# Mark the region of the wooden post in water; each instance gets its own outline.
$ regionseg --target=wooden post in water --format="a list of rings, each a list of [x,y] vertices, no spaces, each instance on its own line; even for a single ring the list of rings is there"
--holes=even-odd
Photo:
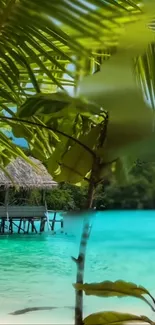
[[[14,225],[18,230],[18,234],[20,231],[21,229],[24,233],[24,230],[21,226],[17,225],[12,219],[12,225]]]
[[[56,214],[57,212],[55,210],[54,214],[53,221],[52,219],[51,231],[54,231],[55,223],[56,218]]]
[[[10,218],[10,231],[12,235],[13,233],[13,229],[12,218]]]
[[[1,223],[2,230],[3,235],[5,232],[5,218],[2,218],[2,225]]]
[[[3,229],[2,231],[3,225],[2,219],[1,217],[0,227],[0,231],[1,235],[2,233]]]
[[[44,232],[45,224],[46,220],[45,217],[42,217],[40,223],[40,232]]]
[[[8,211],[9,199],[9,190],[7,187],[5,194],[5,205],[6,219],[7,223],[6,228],[7,228],[7,232],[9,232],[9,215]]]
[[[26,219],[24,217],[23,221],[23,225],[24,233],[26,232]]]
[[[31,230],[33,234],[34,230],[37,234],[37,230],[34,223],[34,219],[32,217],[31,222]]]
[[[31,219],[31,231],[33,234],[34,230],[34,221],[35,220]]]
[[[21,217],[20,222],[18,228],[18,233],[20,233],[22,222],[23,219]]]
[[[51,226],[49,220],[49,213],[48,212],[46,200],[45,199],[44,205],[45,203],[46,215],[46,219],[48,231],[52,230],[51,229]]]
[[[35,232],[38,233],[35,225],[35,222],[33,220],[33,227]]]
[[[65,232],[64,231],[63,227],[64,225],[64,220],[62,218],[61,223],[61,233]]]
[[[40,221],[40,232],[42,232],[42,230],[43,218],[41,218]]]

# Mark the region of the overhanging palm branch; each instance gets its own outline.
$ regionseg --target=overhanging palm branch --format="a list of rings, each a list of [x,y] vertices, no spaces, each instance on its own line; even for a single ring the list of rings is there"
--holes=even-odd
[[[131,15],[139,12],[135,7],[135,1],[109,1],[109,5],[103,1],[98,0],[83,2],[78,0],[70,1],[45,1],[27,0],[23,1],[9,0],[0,0],[0,15],[1,19],[0,28],[0,68],[0,104],[7,104],[20,105],[30,94],[34,94],[41,91],[48,92],[55,91],[56,87],[63,88],[64,85],[74,85],[74,80],[65,79],[64,73],[71,77],[75,77],[75,74],[67,69],[68,62],[83,68],[85,67],[80,60],[76,60],[75,55],[88,60],[92,53],[102,46],[105,47],[112,34],[115,41],[120,31],[119,23],[133,19]]]
[[[92,67],[91,62],[96,63],[97,59],[104,56],[104,50],[116,46],[125,23],[131,22],[142,15],[141,10],[137,7],[138,1],[118,1],[112,0],[107,2],[98,0],[83,2],[79,0],[69,1],[62,0],[52,1],[25,0],[19,1],[0,1],[1,8],[0,61],[1,68],[0,73],[0,107],[4,110],[8,111],[13,115],[9,110],[11,106],[19,108],[28,98],[37,93],[50,93],[69,85],[74,86],[79,76],[92,71]],[[59,140],[57,134],[50,132],[50,142],[48,132],[40,132],[39,128],[30,129],[26,124],[23,129],[23,122],[20,126],[22,130],[18,127],[15,132],[18,136],[22,136],[28,139],[30,144],[43,155],[48,152],[50,154],[55,142]],[[34,102],[26,106],[30,113],[34,110]],[[66,68],[70,62],[76,67],[73,72]],[[45,117],[41,117],[40,123],[49,123]],[[65,78],[64,73],[71,77],[71,80]],[[42,100],[41,107],[44,105]]]

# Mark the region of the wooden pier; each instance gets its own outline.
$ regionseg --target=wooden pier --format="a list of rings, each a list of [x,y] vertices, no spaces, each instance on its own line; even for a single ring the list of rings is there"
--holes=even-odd
[[[46,191],[52,190],[53,188],[57,187],[57,183],[53,180],[51,176],[48,172],[43,164],[38,160],[33,157],[29,157],[30,163],[21,158],[17,158],[11,162],[6,168],[6,174],[1,169],[0,174],[0,189],[4,194],[4,202],[0,202],[0,235],[9,234],[22,234],[50,232],[54,234],[58,228],[55,224],[60,225],[58,232],[63,232],[63,218],[57,218],[58,214],[57,212],[53,211],[48,212],[46,201]],[[41,195],[40,205],[39,207],[37,199],[33,201],[34,205],[32,206],[29,200],[29,195],[34,189],[39,191]],[[18,191],[19,194],[17,200],[12,202],[11,197],[11,192],[15,193]],[[7,178],[7,173],[11,176]],[[11,178],[13,181],[12,183]]]
[[[4,206],[0,206],[0,235],[8,234],[12,234],[16,233],[21,234],[39,233],[50,232],[53,234],[57,233],[56,232],[55,228],[56,224],[60,223],[60,226],[58,230],[59,232],[63,233],[63,218],[59,219],[57,219],[57,212],[55,211],[50,211],[50,216],[45,206],[8,206],[7,212],[5,207]],[[51,217],[52,213],[53,215],[51,219]]]

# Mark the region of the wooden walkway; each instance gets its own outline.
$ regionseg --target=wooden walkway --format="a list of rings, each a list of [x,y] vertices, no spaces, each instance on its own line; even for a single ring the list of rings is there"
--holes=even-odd
[[[55,211],[47,211],[45,206],[8,206],[7,210],[7,212],[5,207],[4,206],[0,206],[0,235],[17,233],[20,234],[38,233],[42,233],[46,231],[52,232],[53,234],[56,233],[55,228],[56,224],[60,223],[59,232],[60,230],[63,234],[63,218],[59,219],[57,219],[57,212]],[[52,218],[51,219],[51,214],[53,214]]]

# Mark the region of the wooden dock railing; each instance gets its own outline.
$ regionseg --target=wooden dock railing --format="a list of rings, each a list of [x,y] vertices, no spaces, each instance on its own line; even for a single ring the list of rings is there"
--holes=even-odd
[[[6,210],[5,206],[0,206],[0,218],[2,218],[6,217],[6,212],[8,212],[9,219],[10,218],[25,218],[23,217],[30,218],[36,218],[40,219],[41,217],[45,216],[46,212],[46,210],[45,206],[10,206],[12,205],[8,206],[7,211]]]

